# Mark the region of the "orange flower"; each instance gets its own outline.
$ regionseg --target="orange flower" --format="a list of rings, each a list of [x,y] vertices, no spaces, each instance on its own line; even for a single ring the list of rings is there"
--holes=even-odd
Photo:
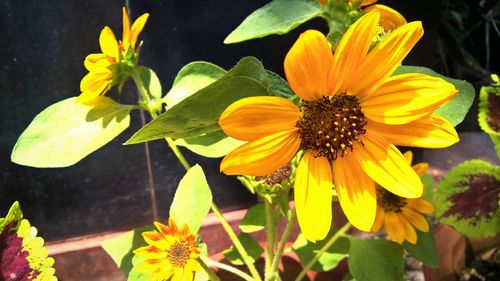
[[[363,9],[361,10],[365,13],[372,11],[378,11],[380,14],[380,19],[379,24],[383,27],[385,31],[395,30],[398,27],[403,25],[407,23],[404,17],[400,13],[393,9],[387,6],[378,4],[372,5],[379,0],[347,0],[351,3],[356,3],[360,2],[359,7]]]

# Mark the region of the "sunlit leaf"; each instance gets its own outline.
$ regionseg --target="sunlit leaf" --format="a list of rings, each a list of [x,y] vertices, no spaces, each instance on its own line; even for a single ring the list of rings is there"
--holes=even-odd
[[[193,152],[197,154],[205,157],[214,158],[222,157],[226,155],[238,147],[245,143],[245,142],[237,140],[233,138],[227,136],[220,130],[214,132],[208,133],[201,136],[190,138],[182,139],[178,139],[174,141],[178,146],[182,146],[187,148]]]
[[[325,12],[317,0],[274,0],[255,11],[244,20],[235,30],[230,33],[224,41],[227,44],[240,42],[256,38],[260,38],[272,34],[285,34],[299,25],[313,18],[320,16]]]
[[[50,106],[37,115],[25,131],[20,136],[12,152],[11,159],[15,163],[28,166],[44,168],[53,167],[66,167],[74,164],[115,138],[129,126],[131,106],[123,105],[116,102],[109,98],[101,96],[95,99],[92,104],[86,105],[76,102],[76,98],[70,98],[59,102]]]
[[[238,238],[249,256],[251,261],[254,262],[257,260],[264,251],[264,250],[254,238],[250,235],[246,233],[239,233]],[[244,263],[242,257],[234,246],[232,246],[223,252],[223,255],[232,263],[236,265],[243,265]]]
[[[161,84],[156,74],[152,69],[142,66],[138,66],[134,69],[139,73],[139,76],[149,95],[155,99],[156,100],[160,100],[162,96],[162,89]]]
[[[248,233],[255,232],[264,229],[266,222],[266,216],[265,211],[264,204],[257,204],[249,209],[245,215],[240,223],[239,227],[243,232]]]
[[[430,226],[429,232],[423,232],[417,229],[415,229],[417,233],[417,244],[412,244],[406,241],[404,241],[403,245],[406,251],[413,257],[423,262],[427,266],[435,268],[439,267],[439,257],[436,246],[434,234],[432,226]]]
[[[442,223],[451,225],[458,231],[463,234],[470,237],[476,237],[493,236],[500,232],[500,213],[499,209],[500,183],[500,167],[481,160],[469,160],[453,168],[443,179],[438,186],[434,202],[436,209],[436,216]]]

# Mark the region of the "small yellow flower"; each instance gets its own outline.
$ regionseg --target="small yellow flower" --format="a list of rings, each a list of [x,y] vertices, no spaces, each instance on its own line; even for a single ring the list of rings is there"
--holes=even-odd
[[[292,159],[299,149],[306,151],[297,168],[294,189],[295,205],[299,224],[303,233],[308,240],[315,241],[323,239],[329,231],[331,223],[332,181],[335,186],[343,210],[351,223],[361,230],[370,231],[376,216],[376,183],[401,197],[418,198],[422,196],[423,187],[419,177],[394,145],[436,148],[450,146],[458,141],[457,133],[450,123],[433,112],[456,95],[457,91],[453,85],[440,78],[417,73],[391,75],[424,33],[420,22],[407,23],[390,33],[371,48],[372,39],[376,32],[380,16],[379,12],[369,12],[352,25],[343,36],[333,54],[327,40],[323,34],[314,30],[304,32],[290,50],[285,59],[284,66],[287,79],[292,89],[303,101],[299,108],[287,99],[269,96],[244,98],[230,105],[221,115],[219,123],[224,132],[231,137],[248,142],[227,155],[221,163],[221,172],[232,175],[264,176],[273,172]]]
[[[122,8],[123,20],[123,36],[121,42],[117,40],[112,30],[107,26],[102,29],[99,39],[100,46],[102,53],[90,54],[85,59],[84,64],[89,73],[81,80],[80,87],[81,93],[77,101],[85,103],[91,101],[100,95],[104,95],[111,87],[116,77],[116,71],[111,67],[124,60],[133,62],[136,58],[136,45],[138,37],[146,22],[149,14],[143,14],[130,26],[129,18],[126,9]]]
[[[135,250],[134,254],[144,259],[137,266],[137,272],[151,273],[151,280],[160,281],[168,280],[170,277],[172,281],[189,281],[193,280],[195,272],[201,269],[198,259],[200,255],[200,250],[197,246],[194,235],[190,233],[189,227],[186,224],[179,229],[173,219],[170,217],[168,226],[162,224],[158,222],[154,223],[158,231],[149,231],[143,233],[143,237],[149,245]]]
[[[405,240],[412,244],[416,244],[417,240],[416,228],[424,232],[429,232],[429,225],[423,214],[429,214],[434,212],[434,206],[428,201],[421,198],[409,199],[398,196],[378,186],[377,187],[377,213],[375,222],[372,228],[372,232],[378,232],[383,225],[387,233],[394,241],[401,244]],[[428,163],[417,163],[413,168],[419,176],[423,176],[427,171]],[[412,163],[412,153],[409,151],[404,154],[408,164]]]
[[[348,0],[348,2],[352,3],[361,2],[358,7],[362,8],[362,12],[366,13],[372,11],[378,11],[380,14],[380,19],[379,24],[383,27],[385,31],[389,31],[394,30],[398,27],[403,25],[407,23],[404,17],[400,13],[393,9],[385,5],[375,4],[378,0]]]

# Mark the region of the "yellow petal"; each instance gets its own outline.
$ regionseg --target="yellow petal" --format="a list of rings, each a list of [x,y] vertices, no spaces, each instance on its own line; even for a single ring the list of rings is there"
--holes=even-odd
[[[298,149],[300,144],[300,139],[296,128],[291,130],[280,132],[246,143],[230,153],[223,159],[220,167],[221,171],[228,175],[239,175],[264,176],[272,173],[283,166],[292,159]]]
[[[350,90],[357,95],[364,96],[368,96],[375,90],[392,74],[423,34],[423,30],[421,22],[412,22],[399,27],[388,35],[381,41],[371,49],[366,58],[359,67],[352,79],[357,82]]]
[[[406,151],[403,155],[405,158],[407,164],[410,165],[412,164],[413,156],[413,155],[412,151],[408,150],[410,151]]]
[[[102,52],[103,53],[109,57],[118,58],[118,54],[119,50],[118,47],[118,43],[114,34],[112,30],[107,26],[101,30],[99,41]]]
[[[398,216],[401,225],[404,229],[405,233],[405,240],[406,240],[412,244],[416,244],[417,240],[417,235],[415,230],[413,226],[402,216]]]
[[[402,212],[404,217],[414,226],[418,229],[424,232],[428,232],[429,230],[429,225],[427,221],[424,217],[424,216],[414,211],[410,208],[403,208]]]
[[[109,72],[102,71],[104,72],[90,72],[82,79],[80,84],[80,88],[82,92],[77,99],[78,102],[85,103],[89,102],[105,92],[110,88],[112,81],[112,74]]]
[[[403,25],[407,23],[404,17],[400,13],[393,9],[389,7],[384,5],[377,4],[365,8],[363,11],[365,12],[376,11],[380,13],[380,19],[379,24],[383,27],[385,31],[389,31],[394,30]]]
[[[381,208],[377,207],[377,212],[376,216],[375,221],[372,227],[371,232],[378,232],[382,226],[384,222],[385,216],[385,211]]]
[[[405,158],[396,147],[382,138],[367,131],[363,138],[364,146],[356,142],[352,154],[359,162],[363,171],[377,183],[391,192],[399,196],[407,198],[416,198],[421,197],[423,190],[423,186],[420,179],[413,169],[406,162]]]
[[[342,208],[347,217],[352,225],[361,230],[369,232],[371,229],[376,217],[376,199],[375,184],[372,179],[365,174],[352,154],[348,154],[343,157],[335,159],[333,166],[333,173],[334,183],[339,199]]]
[[[400,222],[398,215],[392,212],[388,212],[385,216],[384,225],[388,235],[392,238],[391,239],[400,244],[404,241],[405,235],[405,231],[403,227]]]
[[[147,244],[154,246],[157,248],[162,249],[168,249],[169,245],[166,240],[165,240],[161,234],[155,231],[147,231],[142,233],[142,235]]]
[[[343,36],[336,49],[333,58],[333,64],[331,69],[328,74],[328,81],[327,83],[329,94],[347,93],[357,82],[358,81],[351,79],[356,72],[366,56],[376,30],[379,17],[379,13],[375,12],[371,12],[366,14],[356,21],[346,32]]]
[[[332,199],[332,179],[331,170],[329,162],[326,158],[322,157],[315,158],[312,152],[308,151],[303,157],[300,162],[297,169],[294,190],[295,206],[299,225],[302,233],[309,241],[314,242],[324,239],[329,231],[331,226],[332,213],[331,209]]]
[[[433,114],[429,116],[403,125],[390,125],[374,122],[368,122],[367,129],[377,135],[381,136],[389,142],[395,145],[402,146],[420,147],[429,148],[441,148],[450,146],[459,141],[458,135],[455,129],[448,121],[436,114]]]
[[[328,72],[331,66],[333,58],[331,48],[324,35],[318,31],[314,30],[308,30],[302,34],[289,51],[285,58],[284,67],[287,79],[293,91],[304,100],[312,101],[319,98],[327,93],[327,88],[326,84]]]
[[[433,204],[428,201],[424,199],[409,199],[408,202],[408,207],[414,210],[415,212],[427,214],[433,213],[435,210]]]
[[[184,277],[183,275],[184,279],[182,280],[187,281],[192,281],[194,277],[193,273],[190,269],[186,268],[184,268]]]
[[[111,65],[112,64],[106,55],[101,53],[96,53],[98,54],[90,54],[86,57],[84,61],[84,65],[88,71],[93,72],[91,71],[96,71],[101,68],[105,68]]]
[[[419,177],[421,177],[425,174],[426,174],[428,170],[429,164],[427,163],[421,162],[423,163],[418,163],[412,166],[412,167],[415,171]]]
[[[453,85],[440,78],[422,74],[414,73],[391,76],[371,95],[361,99],[360,103],[364,114],[371,120],[381,123],[390,124],[405,124],[422,118],[430,115],[435,110],[455,96],[457,91]]]
[[[359,7],[361,7],[365,6],[370,5],[377,2],[379,0],[348,0],[348,2],[353,3],[362,2],[359,5]]]
[[[159,259],[166,258],[168,254],[167,253],[166,251],[160,249],[155,247],[156,246],[144,246],[133,251],[134,254],[138,256],[142,257],[146,259]]]
[[[251,141],[277,132],[294,129],[300,115],[300,111],[292,102],[284,98],[267,96],[260,96],[244,98],[239,100],[230,105],[222,114],[219,120],[219,124],[226,135],[241,140]]]
[[[144,27],[149,16],[149,14],[147,13],[145,13],[138,18],[136,19],[131,28],[130,37],[130,44],[135,50],[135,46],[139,35],[142,31]]]
[[[129,17],[127,11],[125,7],[123,7],[122,10],[122,16],[123,28],[122,39],[123,49],[126,50],[127,50],[130,45],[130,24]]]

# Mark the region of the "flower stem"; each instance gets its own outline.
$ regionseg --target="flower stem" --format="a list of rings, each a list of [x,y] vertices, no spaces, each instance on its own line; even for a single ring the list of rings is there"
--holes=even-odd
[[[190,169],[191,167],[190,165],[185,158],[182,153],[177,146],[172,138],[167,138],[169,137],[165,138],[169,146],[176,156],[181,164],[182,164],[186,171]]]
[[[209,280],[214,281],[220,281],[220,280],[216,275],[214,271],[200,258],[197,259],[202,268],[203,268],[208,275],[209,279]]]
[[[258,281],[262,280],[258,273],[256,268],[253,262],[241,243],[233,230],[216,205],[213,201],[211,206],[214,213],[217,217],[221,223],[221,224],[233,243],[235,247],[240,254],[244,262],[248,268],[254,280]]]
[[[251,276],[244,272],[232,266],[222,263],[217,262],[209,259],[208,262],[208,266],[210,266],[218,268],[234,274],[238,276],[247,281],[253,281],[255,280]]]
[[[271,264],[274,257],[274,253],[276,237],[277,233],[276,232],[276,226],[279,221],[279,219],[275,221],[274,216],[275,218],[274,209],[274,205],[266,199],[264,199],[265,212],[266,218],[266,240],[267,246],[265,264],[265,280],[269,280],[275,274],[271,270]]]
[[[303,279],[312,266],[316,263],[323,253],[329,249],[338,239],[339,238],[350,228],[351,224],[348,222],[330,238],[324,246],[318,251],[314,257],[303,269],[300,273],[295,280],[295,281],[299,281]]]
[[[280,261],[282,256],[285,249],[286,242],[287,242],[290,236],[295,222],[296,216],[295,210],[290,209],[287,213],[287,223],[284,231],[280,240],[271,265],[271,271],[275,274],[277,274],[279,262]]]

